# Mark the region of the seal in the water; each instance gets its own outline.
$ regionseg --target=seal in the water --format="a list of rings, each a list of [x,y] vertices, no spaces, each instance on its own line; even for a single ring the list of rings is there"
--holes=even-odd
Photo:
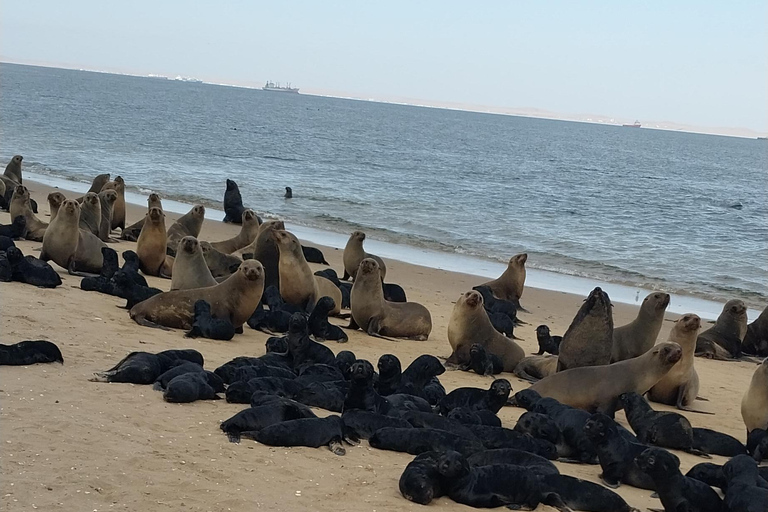
[[[536,382],[544,378],[554,374],[557,370],[557,366],[558,356],[550,355],[532,355],[522,359],[514,369],[514,374],[518,377],[529,382]]]
[[[28,189],[22,185],[17,185],[13,190],[13,194],[10,201],[9,211],[12,219],[21,216],[25,217],[27,231],[25,234],[25,239],[34,241],[41,242],[48,224],[39,220],[33,212],[30,200],[30,195]]]
[[[199,243],[195,237],[189,236],[185,236],[179,242],[173,264],[171,285],[170,290],[180,290],[209,287],[214,286],[218,284],[211,274],[208,268]]]
[[[381,276],[378,263],[374,259],[366,258],[360,264],[350,296],[353,325],[360,328],[371,336],[382,337],[409,338],[422,341],[427,340],[432,328],[431,313],[423,305],[411,302],[401,303],[394,303],[385,301],[381,285]],[[340,304],[341,297],[335,300]]]
[[[172,258],[168,258],[166,253],[167,239],[165,227],[165,215],[161,209],[155,207],[150,208],[145,218],[145,222],[138,238],[136,252],[139,258],[141,271],[148,275],[171,278],[172,274],[173,262]]]
[[[411,363],[402,374],[394,393],[405,394],[420,397],[432,403],[429,388],[436,382],[439,386],[439,381],[437,377],[445,372],[445,368],[436,357],[428,354],[422,354],[411,362]],[[443,388],[440,400],[444,397],[445,393]],[[437,399],[435,403],[440,402]]]
[[[285,229],[283,221],[271,220],[263,223],[260,227],[255,241],[249,246],[242,251],[245,258],[246,253],[252,254],[252,258],[260,261],[265,269],[265,288],[273,286],[279,290],[280,286],[279,275],[279,252],[275,238],[274,233]]]
[[[757,462],[746,455],[740,455],[731,459],[723,466],[722,471],[727,483],[724,504],[730,512],[741,512],[764,511],[768,509],[768,489],[759,486],[760,476]]]
[[[756,320],[749,324],[742,344],[742,350],[745,354],[762,356],[763,357],[768,356],[768,306],[766,306]]]
[[[137,241],[144,223],[145,217],[142,217],[140,220],[122,230],[120,239],[132,241]],[[160,196],[155,193],[151,193],[148,197],[148,210],[154,207],[156,207],[162,210],[162,204]]]
[[[0,225],[0,236],[5,236],[12,239],[19,239],[24,237],[27,231],[26,224],[26,219],[23,215],[19,215],[13,219],[12,223],[7,225]]]
[[[480,375],[495,375],[504,371],[504,364],[500,357],[488,351],[480,343],[473,343],[470,348],[470,358],[469,362],[459,365],[459,369],[465,371],[471,370]]]
[[[648,295],[644,300],[635,319],[630,323],[614,329],[613,334],[613,344],[611,361],[615,362],[639,356],[646,352],[655,344],[663,323],[665,311],[670,302],[670,294],[655,292]]]
[[[310,332],[317,341],[334,340],[341,343],[348,342],[348,335],[339,327],[328,322],[328,314],[337,307],[331,297],[322,297],[316,304],[308,320]]]
[[[110,224],[110,231],[118,228],[125,229],[126,212],[125,191],[125,182],[121,176],[117,176],[115,180],[107,183],[103,186],[102,191],[107,190],[114,190],[116,193],[116,199],[114,203]]]
[[[75,276],[80,271],[99,274],[103,264],[102,248],[106,246],[93,234],[79,228],[80,206],[75,200],[65,200],[58,213],[45,232],[40,258],[44,261],[52,260]]]
[[[285,191],[284,198],[289,199],[291,199],[293,196],[291,187],[285,187]]]
[[[751,380],[749,387],[743,397],[741,404],[741,413],[748,433],[755,429],[761,429],[768,430],[768,357],[758,367],[755,371]]]
[[[117,382],[150,385],[154,383],[158,377],[168,370],[177,362],[189,361],[204,366],[204,358],[198,351],[191,349],[167,350],[154,354],[146,352],[131,352],[113,367],[103,372],[96,372],[90,380],[97,382]]]
[[[31,341],[24,341],[8,345],[0,344],[0,365],[30,365],[38,363],[49,363],[58,362],[63,364],[63,358],[60,350],[57,345],[49,341],[43,340],[33,340]]]
[[[299,241],[293,234],[286,231],[272,231],[279,250],[279,273],[280,293],[285,302],[300,306],[308,311],[312,310],[316,302],[323,296],[327,296],[333,299],[335,307],[329,314],[336,315],[340,314],[341,292],[331,281],[323,277],[313,275],[312,271],[303,255]]]
[[[693,510],[704,512],[721,512],[723,503],[718,494],[708,485],[698,480],[684,476],[680,471],[680,461],[676,456],[660,448],[648,448],[635,459],[639,468],[651,477],[664,509],[671,511]]]
[[[243,205],[242,198],[238,185],[235,181],[228,179],[226,181],[226,190],[224,196],[223,204],[225,215],[223,222],[239,224],[242,219],[242,214],[245,209]]]
[[[61,205],[67,198],[60,192],[52,192],[48,194],[47,199],[49,206],[51,220],[53,220],[58,212],[58,210]]]
[[[611,301],[607,293],[597,286],[589,295],[565,333],[559,349],[559,356],[557,370],[561,371],[580,367],[606,365],[610,363],[613,340],[613,322]]]
[[[219,392],[224,392],[224,385],[216,375],[211,372],[196,372],[194,373],[186,373],[173,378],[168,384],[163,394],[164,401],[175,403],[190,403],[199,400],[214,400],[222,398],[217,395],[217,390],[212,384],[211,380],[216,381],[217,378],[221,386]]]
[[[323,253],[319,249],[312,247],[302,246],[302,252],[306,260],[310,263],[314,263],[326,265],[329,265],[325,259]]]
[[[9,247],[6,252],[6,257],[11,269],[11,277],[13,281],[21,282],[35,286],[47,288],[54,288],[62,284],[61,277],[48,263],[30,255],[24,256],[20,249],[16,247]]]
[[[470,362],[470,349],[473,344],[480,344],[490,353],[499,357],[503,364],[503,371],[512,372],[525,355],[525,351],[516,343],[497,331],[491,324],[484,306],[484,300],[478,291],[473,290],[463,294],[457,301],[452,311],[448,326],[448,340],[452,349],[452,353],[445,363],[461,365]]]
[[[81,209],[79,227],[84,230],[89,232],[98,237],[100,232],[101,218],[101,204],[98,194],[88,192],[83,198],[81,205]]]
[[[235,332],[235,326],[227,319],[220,319],[212,317],[210,304],[204,300],[197,300],[194,305],[194,317],[191,330],[184,335],[190,338],[203,337],[216,340],[223,340],[227,341],[233,339]]]
[[[237,256],[223,254],[215,249],[207,242],[201,240],[200,245],[207,266],[210,272],[215,279],[226,278],[236,271],[242,261]]]
[[[511,384],[505,379],[498,379],[493,382],[488,390],[470,387],[466,387],[456,388],[445,396],[439,405],[440,413],[444,415],[448,414],[451,410],[459,407],[463,407],[471,409],[486,409],[496,413],[505,405],[509,397],[511,390]]]
[[[169,255],[174,255],[180,240],[185,236],[199,237],[205,214],[205,207],[202,205],[196,205],[186,214],[175,221],[167,231],[167,251]]]
[[[110,235],[112,219],[114,208],[118,196],[116,190],[107,189],[102,191],[98,194],[101,210],[101,215],[99,227],[99,232],[98,236],[102,241],[107,242],[111,241]]]
[[[742,342],[747,332],[747,308],[743,301],[735,299],[727,302],[713,327],[702,332],[697,339],[695,355],[713,359],[726,360],[742,357]]]
[[[332,415],[324,418],[305,418],[287,421],[265,427],[259,430],[242,432],[242,437],[249,438],[270,446],[301,446],[314,447],[327,446],[335,455],[345,455],[346,452],[342,445],[342,441],[353,443],[357,442],[357,436],[346,427],[341,417],[336,415]]]
[[[484,283],[483,286],[488,286],[496,298],[511,301],[519,301],[523,293],[526,276],[525,264],[528,256],[526,253],[521,253],[510,258],[507,268],[500,277],[494,280]]]
[[[255,431],[276,424],[297,419],[317,417],[308,407],[292,400],[271,395],[275,397],[261,405],[243,410],[221,423],[220,428],[228,437],[231,442],[240,442],[242,431]]]
[[[372,254],[366,253],[363,248],[363,243],[366,237],[365,233],[358,231],[354,231],[351,235],[345,247],[343,254],[344,275],[341,280],[346,280],[351,277],[354,281],[361,262],[365,259],[372,259],[377,262],[380,275],[380,281],[383,282],[386,275],[386,265],[382,258]]]
[[[546,353],[557,355],[559,354],[559,347],[562,340],[562,336],[555,336],[551,335],[549,327],[546,325],[541,325],[536,328],[537,340],[539,346],[539,350],[535,355],[542,355]]]
[[[251,245],[256,239],[259,231],[260,224],[258,216],[251,210],[247,209],[243,211],[241,222],[242,226],[240,232],[235,237],[219,242],[211,242],[211,246],[217,250],[225,254],[230,254]]]
[[[543,397],[551,397],[565,404],[592,412],[602,412],[612,417],[619,406],[619,396],[624,393],[633,392],[644,394],[663,377],[682,356],[682,349],[675,343],[666,342],[655,346],[640,357],[603,366],[575,368],[556,373],[533,384],[531,388]]]
[[[428,451],[442,451],[453,450],[466,455],[470,455],[483,449],[483,445],[479,441],[441,430],[425,428],[397,428],[385,427],[377,431],[369,439],[370,446],[374,448],[407,453],[415,455]]]
[[[258,261],[249,260],[242,263],[238,271],[222,283],[212,287],[190,290],[175,290],[156,295],[134,306],[130,312],[131,318],[141,325],[153,327],[160,326],[190,330],[194,321],[194,303],[198,300],[206,300],[212,307],[212,314],[217,318],[230,320],[236,329],[241,328],[260,301],[263,289],[263,267]]]
[[[678,343],[683,351],[681,360],[656,384],[650,389],[648,396],[651,401],[676,406],[678,409],[697,412],[691,407],[699,392],[699,378],[694,366],[694,354],[696,346],[696,341],[701,322],[700,318],[696,314],[688,313],[678,319],[669,336],[668,341]]]

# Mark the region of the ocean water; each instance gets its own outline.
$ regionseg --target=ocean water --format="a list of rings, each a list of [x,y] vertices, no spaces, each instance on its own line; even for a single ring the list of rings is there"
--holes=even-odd
[[[528,268],[646,289],[656,289],[720,302],[736,297],[761,310],[768,300],[768,145],[765,141],[556,121],[300,95],[287,95],[227,86],[7,64],[0,64],[0,157],[4,162],[14,154],[24,154],[25,172],[84,183],[102,171],[122,175],[133,193],[157,192],[166,198],[220,208],[227,177],[239,183],[245,205],[267,216],[278,216],[297,226],[345,235],[356,229],[365,230],[372,245],[378,241],[427,254],[451,254],[504,263],[514,253],[529,252]],[[283,199],[284,186],[293,187],[293,200]]]

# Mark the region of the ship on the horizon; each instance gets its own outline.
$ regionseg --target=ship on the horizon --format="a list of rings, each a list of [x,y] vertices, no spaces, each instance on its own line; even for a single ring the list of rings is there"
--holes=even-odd
[[[632,124],[624,124],[621,126],[626,127],[630,127],[637,128],[641,127],[641,124],[638,119]]]
[[[272,81],[267,81],[265,85],[261,89],[265,91],[279,92],[294,93],[299,94],[299,88],[292,88],[289,83],[285,86],[281,86],[280,83],[270,82]]]

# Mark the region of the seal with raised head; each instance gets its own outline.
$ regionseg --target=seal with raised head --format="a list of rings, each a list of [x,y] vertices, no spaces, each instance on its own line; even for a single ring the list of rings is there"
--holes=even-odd
[[[724,502],[725,508],[731,512],[762,512],[768,509],[768,489],[761,486],[764,482],[759,472],[758,462],[745,455],[738,455],[723,465],[722,471],[727,483]]]
[[[167,242],[167,237],[165,227],[165,215],[161,209],[154,207],[146,214],[145,221],[138,239],[136,251],[140,262],[140,268],[144,274],[169,278],[172,276],[173,259],[167,256],[166,252]]]
[[[94,193],[98,194],[103,188],[110,180],[110,173],[105,173],[96,176],[92,181],[92,183],[87,193]]]
[[[611,361],[615,362],[639,356],[646,352],[655,344],[663,323],[665,311],[670,302],[670,295],[662,292],[655,292],[648,295],[644,300],[635,319],[630,323],[614,329],[613,334],[613,344]]]
[[[536,328],[537,340],[539,346],[539,350],[535,355],[543,355],[548,352],[550,354],[555,355],[559,355],[559,347],[562,340],[562,336],[553,336],[550,331],[549,327],[546,325],[541,325]]]
[[[369,258],[375,260],[378,264],[382,283],[386,275],[386,265],[381,257],[364,252],[363,243],[366,237],[365,233],[361,231],[354,231],[351,235],[345,247],[343,254],[344,275],[342,280],[346,280],[350,277],[354,280],[361,262],[365,259]]]
[[[144,223],[145,217],[141,217],[143,218],[121,231],[121,239],[132,241],[137,241]],[[155,193],[151,193],[148,197],[148,210],[154,207],[160,208],[162,211],[162,204],[160,196]]]
[[[704,331],[698,335],[695,355],[720,360],[739,359],[742,355],[742,342],[747,332],[747,308],[743,301],[736,299],[727,302],[713,327]]]
[[[526,276],[525,264],[528,256],[526,253],[521,253],[510,258],[507,268],[500,277],[494,280],[486,282],[481,286],[488,286],[497,298],[510,301],[519,301],[523,293]]]
[[[460,407],[472,410],[489,410],[496,414],[505,405],[508,399],[512,388],[508,380],[504,379],[496,379],[491,384],[488,390],[471,387],[463,387],[455,389],[449,393],[441,400],[439,405],[441,414],[446,415],[452,410]]]
[[[105,242],[111,241],[110,236],[112,228],[111,228],[114,206],[118,197],[116,190],[106,189],[98,193],[101,209],[101,214],[98,237]]]
[[[447,333],[452,352],[445,363],[460,365],[471,362],[470,351],[473,344],[478,344],[484,347],[488,352],[497,356],[502,360],[503,371],[512,372],[520,361],[525,357],[525,351],[515,342],[497,331],[491,323],[486,312],[482,295],[476,289],[462,294],[454,306],[449,321]],[[353,313],[355,304],[353,300]]]
[[[257,259],[264,265],[265,271],[265,287],[274,286],[279,290],[279,251],[274,236],[274,232],[286,229],[283,221],[273,220],[269,220],[260,225],[256,239],[247,247],[242,252],[243,256],[250,254],[253,259]]]
[[[206,300],[211,306],[211,312],[215,318],[230,320],[237,330],[242,327],[259,303],[263,290],[263,267],[258,261],[249,260],[242,263],[238,271],[222,283],[212,287],[189,290],[175,290],[156,295],[134,306],[130,311],[131,318],[141,325],[153,327],[160,326],[190,330],[194,321],[194,305],[197,300]]]
[[[47,199],[49,206],[51,221],[55,218],[59,208],[66,198],[61,192],[52,192],[48,194]]]
[[[65,200],[59,209],[59,212],[48,227],[43,238],[43,243],[40,258],[44,261],[52,260],[62,267],[68,270],[70,274],[76,275],[76,271],[82,271],[99,274],[102,268],[103,262],[102,248],[106,246],[92,233],[79,229],[80,206],[75,200]]]
[[[102,191],[107,190],[114,190],[117,195],[116,200],[113,206],[112,218],[111,219],[110,230],[118,229],[118,226],[121,230],[125,229],[126,213],[125,190],[125,182],[121,176],[117,176],[114,181],[108,182],[103,186]]]
[[[237,270],[242,260],[236,256],[223,254],[212,247],[209,242],[199,241],[205,261],[212,276],[218,280],[228,277]]]
[[[600,287],[596,287],[587,298],[564,335],[559,348],[559,354],[557,370],[561,371],[580,367],[606,365],[610,363],[613,343],[613,328],[612,305],[609,297]]]
[[[29,191],[24,185],[17,185],[13,190],[9,208],[11,218],[14,219],[20,215],[25,217],[27,231],[24,239],[41,242],[48,224],[39,220],[32,210]]]
[[[696,314],[688,313],[678,319],[669,336],[668,341],[678,343],[681,347],[683,352],[681,360],[656,384],[651,388],[648,394],[649,399],[655,402],[676,406],[678,409],[697,412],[691,407],[698,394],[699,388],[699,378],[694,366],[694,355],[697,337],[701,324],[700,318]]]
[[[211,242],[212,247],[225,254],[230,254],[251,244],[255,241],[259,231],[260,224],[258,216],[251,210],[247,209],[243,211],[241,221],[242,227],[237,236],[220,242]]]
[[[313,309],[316,302],[322,297],[326,296],[332,298],[334,302],[334,309],[328,314],[335,315],[340,314],[341,292],[330,280],[320,276],[315,276],[305,259],[299,241],[293,234],[283,230],[272,232],[279,251],[279,268],[280,294],[286,303],[297,305],[309,311]]]
[[[292,188],[290,187],[285,187],[285,191],[284,198],[289,199],[290,199],[293,197]]]
[[[664,376],[682,358],[682,350],[678,344],[666,342],[657,345],[641,356],[609,365],[574,368],[556,373],[537,382],[531,386],[532,390],[538,392],[541,396],[554,398],[564,404],[583,409],[592,412],[601,412],[611,417],[619,407],[619,396],[624,393],[633,392],[644,394]]]
[[[223,222],[239,224],[242,219],[242,214],[245,209],[243,205],[242,198],[238,185],[235,181],[228,179],[226,181],[226,190],[224,196],[223,204],[225,215]]]
[[[171,290],[180,290],[209,287],[219,284],[213,277],[206,263],[199,243],[195,237],[189,236],[185,236],[180,241],[174,259],[172,273]]]
[[[429,310],[421,304],[411,302],[399,303],[389,302],[384,299],[381,283],[381,275],[378,263],[374,259],[366,258],[360,264],[350,296],[352,318],[354,324],[372,336],[383,337],[408,338],[422,341],[427,339],[432,329],[432,322]],[[334,298],[339,305],[341,300],[339,289],[332,284],[339,293],[338,299]]]
[[[79,227],[84,230],[89,232],[98,237],[99,236],[101,221],[101,204],[98,194],[90,192],[83,197],[81,203],[80,222]]]
[[[199,237],[205,214],[205,207],[202,205],[195,205],[189,212],[176,220],[167,231],[167,248],[168,254],[174,255],[179,241],[185,236]]]
[[[745,354],[756,355],[763,357],[768,356],[768,306],[766,306],[756,320],[749,324],[742,344],[742,350]]]
[[[768,430],[768,357],[758,366],[753,375],[749,387],[743,397],[741,404],[741,413],[748,433],[755,429],[759,429]]]
[[[8,178],[9,178],[18,184],[23,184],[22,175],[22,167],[23,155],[15,155],[9,162],[6,167],[3,175]]]
[[[18,239],[23,238],[26,233],[26,219],[23,215],[19,215],[13,219],[12,223],[7,225],[0,225],[0,236],[5,236],[11,239]]]

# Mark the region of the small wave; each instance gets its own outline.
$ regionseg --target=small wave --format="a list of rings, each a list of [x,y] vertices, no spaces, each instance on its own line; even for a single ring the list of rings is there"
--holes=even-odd
[[[300,161],[299,159],[290,157],[283,157],[268,155],[263,155],[259,158],[274,160],[278,160],[291,162],[295,162]]]

